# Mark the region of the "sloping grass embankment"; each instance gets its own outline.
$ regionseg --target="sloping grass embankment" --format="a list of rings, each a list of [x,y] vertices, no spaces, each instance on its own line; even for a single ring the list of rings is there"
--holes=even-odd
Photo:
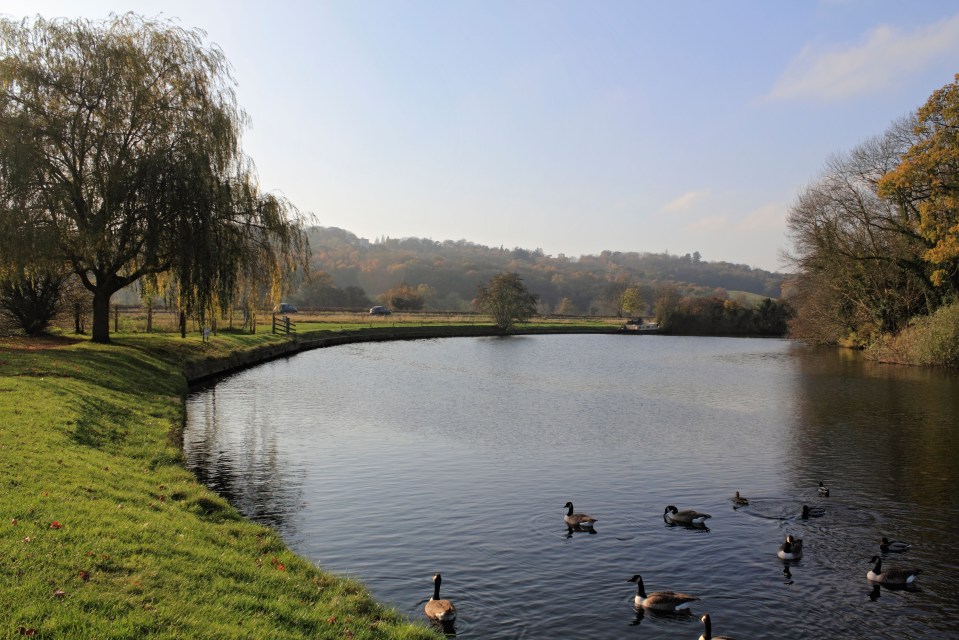
[[[292,553],[271,529],[245,521],[231,505],[204,487],[183,467],[180,442],[187,363],[226,361],[252,349],[281,345],[285,340],[266,334],[220,336],[208,343],[166,335],[120,335],[110,347],[65,338],[0,340],[0,638],[396,638],[407,639],[436,638],[434,631],[376,603],[359,583],[330,575]]]

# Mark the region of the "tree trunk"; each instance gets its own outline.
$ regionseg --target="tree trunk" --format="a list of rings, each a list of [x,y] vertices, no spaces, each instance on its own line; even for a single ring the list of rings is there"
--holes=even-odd
[[[92,341],[96,343],[109,343],[110,303],[112,292],[110,292],[103,286],[99,286],[94,290],[93,305]]]

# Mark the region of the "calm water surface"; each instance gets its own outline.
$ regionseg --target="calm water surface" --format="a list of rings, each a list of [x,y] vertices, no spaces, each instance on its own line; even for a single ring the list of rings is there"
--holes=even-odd
[[[698,638],[703,631],[697,616],[636,615],[630,575],[641,573],[648,591],[670,589],[699,595],[694,613],[711,613],[714,633],[747,638],[959,638],[959,574],[954,531],[959,513],[959,377],[941,372],[866,363],[855,354],[806,348],[786,341],[648,336],[542,336],[357,344],[313,351],[245,371],[190,395],[185,447],[191,469],[248,516],[276,528],[294,550],[332,572],[360,578],[378,599],[420,621],[434,571],[443,572],[443,594],[458,606],[457,636],[465,638]],[[918,590],[873,590],[864,578],[882,535],[914,543],[911,552],[887,556],[885,565],[922,567]],[[661,515],[668,504],[712,513],[707,531],[667,526]],[[598,519],[594,533],[567,531],[562,518],[566,500]],[[774,554],[787,532],[805,539],[805,557],[787,568]],[[824,506],[825,516],[803,522],[798,516],[803,504]],[[750,499],[750,506],[734,509],[730,498],[737,489]],[[820,479],[832,487],[829,499],[816,496]]]

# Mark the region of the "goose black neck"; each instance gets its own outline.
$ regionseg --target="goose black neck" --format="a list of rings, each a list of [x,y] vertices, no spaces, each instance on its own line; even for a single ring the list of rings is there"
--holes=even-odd
[[[568,510],[567,515],[572,516],[574,511],[574,507],[572,503],[570,501],[568,508]]]
[[[881,558],[877,557],[875,557],[875,562],[873,571],[877,575],[881,573]]]
[[[702,620],[704,625],[704,632],[703,637],[706,640],[711,640],[711,621],[708,615],[704,615]]]
[[[440,594],[441,578],[438,574],[434,580],[434,587],[433,600],[440,600]]]
[[[647,595],[642,578],[637,579],[637,593],[641,598],[646,599]]]

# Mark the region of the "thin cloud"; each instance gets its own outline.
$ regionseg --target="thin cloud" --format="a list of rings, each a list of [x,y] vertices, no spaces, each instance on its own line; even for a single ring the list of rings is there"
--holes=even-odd
[[[779,230],[784,229],[787,210],[786,206],[780,203],[769,203],[751,212],[745,216],[738,222],[737,226],[738,230],[747,231]]]
[[[729,221],[727,216],[723,215],[706,217],[686,225],[686,231],[694,233],[713,232],[723,230],[729,228]]]
[[[855,46],[824,48],[807,44],[777,81],[764,99],[771,101],[811,99],[834,101],[879,91],[898,84],[901,80],[932,62],[959,53],[959,14],[953,17],[912,31],[904,31],[888,26],[879,26],[868,33],[863,42]]]
[[[679,213],[687,211],[692,207],[693,203],[701,199],[708,194],[708,190],[694,190],[686,193],[668,203],[663,207],[663,211],[673,213]]]

